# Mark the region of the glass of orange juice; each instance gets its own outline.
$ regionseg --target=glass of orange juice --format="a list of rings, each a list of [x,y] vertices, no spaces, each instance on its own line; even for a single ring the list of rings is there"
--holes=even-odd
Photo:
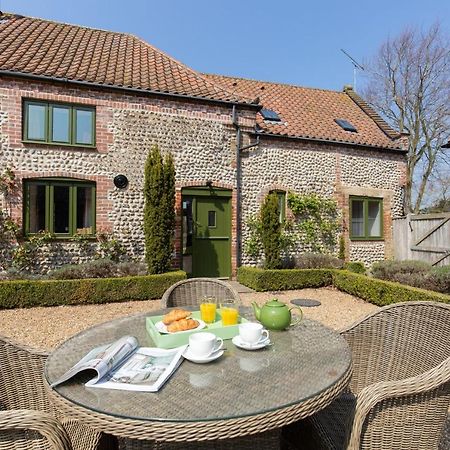
[[[232,299],[229,300],[224,300],[220,305],[220,312],[222,320],[222,326],[235,325],[238,323],[239,311],[236,302]]]
[[[215,297],[203,297],[200,306],[201,319],[206,323],[212,323],[215,321],[216,313],[216,306],[217,302]]]

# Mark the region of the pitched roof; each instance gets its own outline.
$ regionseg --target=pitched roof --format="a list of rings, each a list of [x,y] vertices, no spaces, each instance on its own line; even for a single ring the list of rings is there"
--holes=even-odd
[[[132,35],[89,28],[10,14],[0,13],[0,71],[9,71],[24,74],[59,78],[63,80],[80,81],[108,86],[132,88],[148,91],[179,95],[219,101],[242,103],[251,103],[250,99],[231,92],[140,39]]]
[[[378,114],[351,89],[345,89],[341,92],[295,86],[291,85],[209,74],[204,74],[207,78],[240,95],[260,98],[260,102],[264,108],[272,110],[279,114],[281,122],[265,121],[260,111],[257,117],[257,123],[262,134],[271,134],[281,136],[347,143],[360,145],[402,150],[402,144],[401,135],[390,127]],[[356,128],[357,132],[346,131],[336,123],[334,119],[343,119],[349,122]]]

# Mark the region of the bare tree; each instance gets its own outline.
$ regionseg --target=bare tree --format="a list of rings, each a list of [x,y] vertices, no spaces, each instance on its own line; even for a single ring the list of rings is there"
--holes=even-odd
[[[409,146],[407,158],[407,179],[405,189],[405,208],[407,212],[418,212],[426,195],[427,187],[434,170],[441,165],[449,162],[449,154],[441,146],[449,140],[450,132],[450,39],[441,30],[437,23],[425,32],[415,29],[407,29],[396,38],[387,40],[381,47],[371,63],[367,65],[369,73],[365,90],[363,94],[366,99],[392,126],[402,132],[409,133]]]
[[[427,187],[427,191],[429,199],[429,205],[425,208],[426,212],[450,212],[450,170],[436,170],[430,178],[429,186]]]

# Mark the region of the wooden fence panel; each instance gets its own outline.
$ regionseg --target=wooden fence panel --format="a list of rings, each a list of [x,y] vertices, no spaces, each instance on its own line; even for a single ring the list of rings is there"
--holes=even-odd
[[[400,260],[412,259],[425,261],[436,266],[450,265],[450,213],[437,214],[431,214],[409,215],[404,218],[394,220],[393,230],[394,236],[394,251],[395,259]]]

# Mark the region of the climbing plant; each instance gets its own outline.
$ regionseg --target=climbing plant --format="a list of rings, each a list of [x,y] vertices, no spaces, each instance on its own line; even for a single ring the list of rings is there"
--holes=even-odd
[[[3,211],[0,207],[0,242],[4,243],[12,240],[16,235],[18,231],[18,227],[16,223],[10,218],[6,211]],[[3,173],[0,174],[0,194],[6,201],[9,194],[11,194],[15,187],[15,176],[14,171],[10,168],[6,168]]]
[[[292,192],[288,194],[287,203],[292,213],[295,217],[295,227],[297,234],[297,240],[299,244],[313,252],[328,253],[334,253],[336,248],[337,238],[341,227],[340,218],[340,212],[335,200],[321,197],[315,194],[296,194]]]
[[[12,249],[12,255],[11,266],[22,271],[32,271],[34,266],[35,266],[39,250],[50,242],[54,236],[48,232],[42,231],[31,236],[24,240],[18,241],[16,246]]]
[[[15,175],[14,171],[10,168],[6,168],[2,174],[0,174],[0,193],[4,195],[11,193],[15,186]]]
[[[97,250],[96,259],[110,259],[111,261],[118,262],[126,255],[126,249],[120,239],[112,232],[108,230],[99,230],[96,234],[98,245]],[[87,242],[80,238],[78,242],[82,245]]]

